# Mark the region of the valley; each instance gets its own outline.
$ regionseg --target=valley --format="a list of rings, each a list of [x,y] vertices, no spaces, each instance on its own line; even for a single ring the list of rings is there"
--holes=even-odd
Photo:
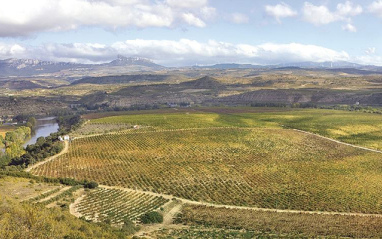
[[[28,148],[26,154],[13,158],[0,169],[4,182],[0,184],[1,199],[14,201],[13,208],[25,205],[23,210],[59,210],[65,220],[85,222],[79,235],[101,237],[97,230],[102,227],[108,238],[132,237],[147,238],[237,238],[354,237],[378,237],[382,214],[382,205],[379,195],[381,188],[382,121],[380,72],[373,70],[362,70],[285,67],[275,68],[198,68],[168,69],[155,65],[147,66],[150,72],[132,71],[131,61],[121,56],[113,63],[92,68],[92,74],[79,77],[63,75],[52,81],[46,76],[4,78],[0,81],[6,87],[0,89],[1,115],[7,119],[16,119],[22,116],[56,116],[58,132]],[[78,65],[61,70],[71,74],[79,70]],[[17,126],[0,126],[3,135]],[[154,214],[160,218],[156,223],[144,224],[145,219],[154,220]],[[6,196],[8,190],[18,191],[17,196]],[[100,73],[104,66],[114,74]]]

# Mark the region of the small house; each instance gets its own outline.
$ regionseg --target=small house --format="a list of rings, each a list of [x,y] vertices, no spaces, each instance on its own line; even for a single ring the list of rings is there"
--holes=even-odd
[[[64,135],[66,136],[60,136],[57,138],[61,141],[69,141],[70,139],[69,135]]]

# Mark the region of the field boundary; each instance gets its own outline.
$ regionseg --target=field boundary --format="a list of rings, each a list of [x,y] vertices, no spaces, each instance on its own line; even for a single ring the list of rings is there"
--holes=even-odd
[[[382,153],[382,151],[374,149],[367,148],[365,147],[352,144],[347,143],[337,140],[327,137],[314,133],[302,130],[296,129],[292,129],[295,131],[303,133],[310,135],[311,135],[328,140],[336,143],[352,147],[356,148],[373,152],[378,153]]]

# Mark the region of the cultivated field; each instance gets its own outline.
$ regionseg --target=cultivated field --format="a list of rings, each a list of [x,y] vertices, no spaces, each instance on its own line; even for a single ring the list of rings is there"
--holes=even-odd
[[[224,127],[230,126],[239,127],[290,128],[304,130],[348,143],[372,148],[382,150],[382,114],[376,114],[331,110],[308,109],[268,108],[247,108],[243,107],[231,108],[216,108],[184,109],[179,112],[173,110],[155,111],[152,113],[129,112],[129,115],[121,115],[105,117],[108,114],[101,114],[101,118],[97,119],[97,115],[89,115],[89,118],[93,118],[89,124],[118,124],[123,123],[127,124],[149,126],[160,129],[178,129],[191,128]]]
[[[84,197],[76,206],[76,211],[90,220],[95,221],[102,221],[110,220],[114,224],[121,224],[126,219],[137,221],[141,215],[148,212],[157,210],[166,203],[169,201],[164,198],[136,192],[127,192],[120,189],[115,189],[99,188],[97,189],[86,193]]]
[[[234,128],[205,128],[182,130],[133,131],[117,134],[109,134],[77,139],[71,143],[69,153],[32,170],[34,174],[52,177],[66,177],[93,180],[102,184],[119,186],[157,192],[197,201],[204,201],[222,204],[285,209],[353,212],[378,213],[382,212],[382,199],[378,196],[382,189],[381,154],[371,152],[340,144],[312,135],[285,129],[243,128]]]
[[[263,236],[266,238],[272,237],[277,238],[283,237],[288,238],[316,238],[318,235],[323,236],[330,236],[330,238],[344,237],[357,238],[381,238],[382,217],[372,217],[358,216],[306,214],[290,213],[263,212],[247,210],[235,209],[218,208],[202,206],[187,205],[183,207],[182,213],[177,221],[184,224],[191,225],[201,225],[205,226],[239,230],[242,229],[252,231],[258,237]],[[262,231],[266,235],[260,235]],[[196,231],[193,235],[198,235]]]

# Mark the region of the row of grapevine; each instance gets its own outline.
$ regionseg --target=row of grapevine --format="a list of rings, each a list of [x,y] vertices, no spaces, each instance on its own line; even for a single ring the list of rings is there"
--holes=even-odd
[[[46,198],[60,191],[62,189],[59,187],[53,189],[43,193],[35,197],[28,199],[27,202],[30,203],[36,202],[44,199],[45,198]]]
[[[136,221],[142,214],[159,209],[162,206],[170,200],[161,197],[153,196],[147,194],[135,192],[129,192],[117,189],[98,188],[87,193],[77,206],[76,210],[88,219],[95,221],[104,221],[109,218],[113,224],[118,224],[122,223],[124,219],[128,219]]]
[[[66,190],[65,190],[58,194],[53,197],[52,197],[47,200],[40,200],[42,201],[38,202],[44,205],[48,205],[61,199],[64,198],[72,196],[73,193],[83,187],[82,185],[75,185],[77,186],[73,186]]]

